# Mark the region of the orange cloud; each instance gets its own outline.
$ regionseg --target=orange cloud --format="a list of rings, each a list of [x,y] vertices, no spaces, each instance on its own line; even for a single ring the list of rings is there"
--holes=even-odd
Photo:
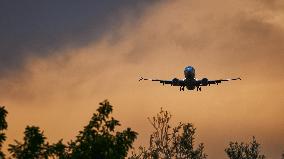
[[[155,114],[161,106],[173,113],[173,121],[193,122],[197,128],[198,141],[205,143],[206,150],[210,158],[225,158],[224,149],[230,140],[246,140],[255,135],[263,146],[263,150],[269,159],[279,157],[284,147],[283,133],[284,129],[283,106],[284,102],[283,93],[284,77],[283,73],[284,29],[283,21],[280,20],[284,13],[281,9],[274,9],[278,3],[283,5],[282,1],[245,1],[221,0],[213,1],[185,0],[183,1],[169,1],[148,8],[143,17],[134,24],[127,23],[127,15],[122,26],[106,34],[103,38],[84,47],[75,49],[72,47],[61,50],[49,57],[44,58],[28,57],[24,72],[1,81],[0,88],[6,92],[0,96],[1,104],[7,105],[9,112],[8,120],[9,124],[8,137],[8,144],[15,138],[19,140],[26,124],[36,124],[45,130],[45,134],[52,142],[61,138],[68,140],[74,137],[91,116],[100,101],[107,98],[113,103],[115,115],[121,120],[123,126],[129,126],[140,132],[136,145],[147,144],[149,134],[152,130],[146,118]],[[206,77],[213,79],[242,76],[243,80],[205,88],[200,92],[179,92],[179,88],[163,87],[156,83],[138,82],[138,78],[142,76],[166,79],[177,77],[183,78],[182,69],[188,65],[195,66],[198,77]]]

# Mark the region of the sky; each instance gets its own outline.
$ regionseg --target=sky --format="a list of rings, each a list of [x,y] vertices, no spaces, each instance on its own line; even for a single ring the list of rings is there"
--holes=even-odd
[[[99,102],[108,99],[114,107],[114,116],[121,121],[122,128],[130,127],[139,133],[135,146],[148,144],[150,134],[153,130],[147,118],[155,115],[162,108],[171,112],[173,125],[179,122],[192,122],[197,129],[196,143],[204,142],[208,158],[226,158],[224,150],[230,141],[240,141],[249,142],[254,135],[261,146],[262,152],[269,158],[274,159],[279,158],[284,151],[284,91],[284,44],[284,0],[181,0],[177,1],[157,0],[134,1],[130,0],[84,1],[53,1],[37,2],[28,0],[19,2],[11,1],[0,1],[0,105],[5,105],[9,113],[7,119],[9,124],[6,145],[16,139],[21,141],[24,129],[27,125],[35,125],[41,127],[49,141],[54,142],[62,138],[66,141],[73,139],[89,120],[98,107]],[[163,79],[183,78],[183,68],[190,65],[195,67],[197,78],[206,77],[212,79],[240,77],[244,80],[224,83],[220,85],[203,88],[202,92],[190,91],[180,92],[178,87],[166,87],[150,81],[138,82],[139,76]]]

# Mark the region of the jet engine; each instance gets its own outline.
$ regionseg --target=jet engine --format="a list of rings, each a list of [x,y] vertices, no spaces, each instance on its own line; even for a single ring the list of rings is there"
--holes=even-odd
[[[201,82],[201,83],[203,86],[207,86],[208,84],[208,79],[207,78],[203,78]]]
[[[172,81],[172,85],[174,86],[178,86],[179,84],[179,79],[178,78],[174,78]]]

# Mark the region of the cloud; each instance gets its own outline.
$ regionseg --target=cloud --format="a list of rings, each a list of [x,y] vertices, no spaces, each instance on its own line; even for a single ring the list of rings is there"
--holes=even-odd
[[[58,30],[60,39],[51,45],[44,46],[43,52],[44,56],[39,56],[34,49],[28,51],[24,50],[23,56],[17,56],[11,53],[11,58],[16,61],[23,70],[8,78],[1,78],[0,83],[0,89],[6,91],[0,95],[0,101],[8,107],[11,116],[9,120],[9,136],[11,140],[19,136],[23,126],[32,123],[40,125],[52,140],[63,137],[67,139],[73,138],[78,130],[87,122],[97,103],[108,97],[115,106],[115,113],[125,126],[130,126],[137,130],[140,134],[138,143],[145,144],[148,140],[146,136],[151,130],[147,123],[146,118],[155,114],[162,105],[172,112],[176,121],[189,121],[195,124],[199,135],[197,140],[205,142],[208,154],[213,158],[224,158],[223,150],[229,140],[243,140],[255,135],[263,144],[264,150],[271,158],[279,156],[283,147],[274,145],[283,145],[282,135],[283,129],[283,100],[282,95],[283,83],[283,60],[284,24],[280,19],[284,14],[282,10],[277,7],[282,1],[259,1],[253,0],[247,1],[219,0],[215,1],[205,0],[182,0],[180,1],[164,1],[155,5],[145,6],[139,16],[129,16],[128,10],[122,10],[121,19],[115,20],[115,27],[108,27],[105,22],[100,25],[98,30],[96,23],[90,22],[87,29],[76,29],[79,24],[68,29]],[[212,79],[241,76],[244,80],[206,88],[200,93],[192,92],[180,93],[177,89],[170,87],[161,87],[152,83],[137,83],[138,77],[143,76],[167,79],[176,77],[183,78],[182,70],[187,64],[196,67],[198,78],[205,77]],[[111,19],[117,17],[111,14]],[[97,31],[100,36],[94,36]],[[56,45],[62,45],[58,50]],[[86,31],[81,35],[80,30]],[[64,130],[59,129],[64,125]]]
[[[107,32],[110,30],[114,30],[121,25],[122,16],[126,13],[130,15],[128,20],[133,22],[140,17],[145,7],[149,5],[154,5],[157,1],[148,1],[150,0],[138,1],[124,0],[119,2],[114,0],[108,1],[86,1],[83,3],[79,3],[76,1],[44,2],[24,1],[26,2],[1,2],[0,13],[0,35],[0,72],[5,75],[21,69],[26,59],[30,56],[46,57],[61,49],[68,47],[83,47],[91,42],[95,41],[103,36]]]

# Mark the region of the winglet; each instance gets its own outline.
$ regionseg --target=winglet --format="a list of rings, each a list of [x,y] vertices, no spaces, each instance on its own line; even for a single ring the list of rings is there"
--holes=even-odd
[[[242,79],[238,77],[239,78],[227,79],[230,80],[242,80]]]
[[[150,79],[141,77],[140,76],[139,81],[145,80],[149,80],[153,81],[153,79]]]

